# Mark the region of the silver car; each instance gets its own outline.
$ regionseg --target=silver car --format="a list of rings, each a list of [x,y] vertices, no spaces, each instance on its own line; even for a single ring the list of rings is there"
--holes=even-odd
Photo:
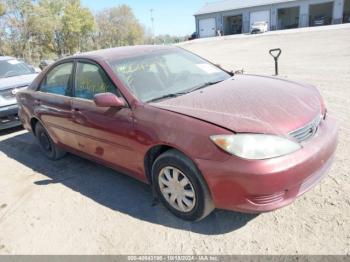
[[[263,33],[268,32],[268,23],[265,21],[259,21],[261,22],[256,22],[251,25],[251,34]]]
[[[18,108],[16,98],[16,93],[20,90],[28,87],[37,75],[36,70],[32,67],[23,62],[12,57],[0,56],[0,130],[22,125],[18,117]]]

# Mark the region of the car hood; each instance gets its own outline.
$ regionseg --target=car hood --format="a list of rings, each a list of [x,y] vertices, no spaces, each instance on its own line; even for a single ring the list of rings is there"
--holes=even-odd
[[[22,87],[28,85],[30,85],[34,79],[35,79],[38,74],[30,74],[28,75],[23,75],[5,78],[0,78],[0,90],[3,90],[11,88]]]
[[[249,75],[238,75],[220,83],[185,95],[155,103],[151,103],[152,106],[165,110],[175,112],[192,117],[226,128],[235,132],[264,133],[282,135],[286,135],[291,132],[306,125],[321,114],[322,100],[317,89],[311,86],[277,78]]]

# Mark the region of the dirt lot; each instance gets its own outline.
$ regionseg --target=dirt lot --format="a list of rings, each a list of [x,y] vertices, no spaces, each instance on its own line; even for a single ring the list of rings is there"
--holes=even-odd
[[[350,26],[338,26],[315,30],[290,31],[282,34],[274,33],[263,35],[230,37],[217,40],[198,40],[182,46],[230,69],[244,69],[248,73],[272,75],[273,71],[273,59],[267,54],[270,48],[280,47],[284,50],[280,60],[281,76],[293,79],[298,79],[312,83],[319,87],[327,102],[330,113],[338,117],[341,127],[340,142],[335,162],[327,178],[323,182],[289,206],[277,211],[256,216],[223,211],[217,211],[200,223],[184,222],[172,216],[160,205],[152,206],[151,192],[147,186],[108,169],[71,155],[58,162],[50,162],[43,157],[30,134],[18,129],[0,133],[0,254],[224,254],[350,254],[350,248],[350,84]]]

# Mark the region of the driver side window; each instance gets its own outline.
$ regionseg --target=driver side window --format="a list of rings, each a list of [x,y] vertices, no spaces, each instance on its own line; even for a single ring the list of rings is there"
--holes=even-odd
[[[75,97],[92,100],[96,94],[109,92],[118,95],[117,89],[111,81],[107,76],[105,72],[98,66],[90,63],[78,62],[77,65],[75,83]]]

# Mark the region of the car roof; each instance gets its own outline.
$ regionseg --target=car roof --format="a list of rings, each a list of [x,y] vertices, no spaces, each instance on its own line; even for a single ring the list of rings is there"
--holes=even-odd
[[[78,58],[99,59],[109,61],[113,60],[113,61],[142,55],[164,50],[173,50],[177,48],[173,46],[148,45],[140,45],[138,46],[128,46],[106,49],[89,52],[77,54],[69,58]]]
[[[0,56],[0,61],[4,61],[14,59],[15,59],[17,58],[6,56]]]

